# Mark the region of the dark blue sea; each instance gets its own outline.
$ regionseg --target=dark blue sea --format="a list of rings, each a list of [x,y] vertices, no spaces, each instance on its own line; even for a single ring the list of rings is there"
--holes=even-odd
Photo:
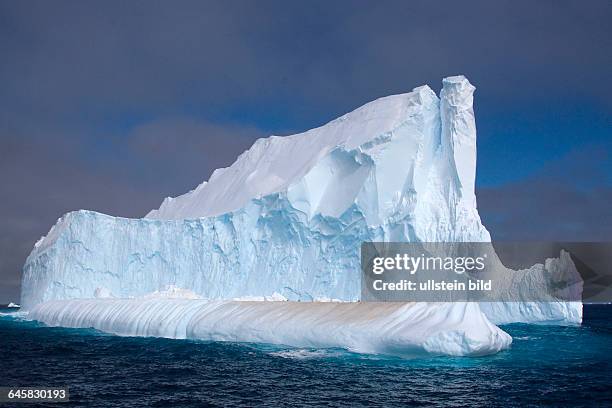
[[[342,350],[297,349],[249,344],[199,342],[150,338],[130,338],[108,335],[92,330],[52,328],[6,316],[0,317],[0,386],[69,386],[71,402],[48,404],[43,406],[174,407],[226,406],[449,406],[453,407],[576,406],[600,407],[612,405],[612,306],[585,305],[585,321],[581,327],[510,325],[502,327],[515,339],[511,349],[492,356],[477,358],[431,358],[412,360],[349,353]],[[34,406],[23,403],[17,406]]]

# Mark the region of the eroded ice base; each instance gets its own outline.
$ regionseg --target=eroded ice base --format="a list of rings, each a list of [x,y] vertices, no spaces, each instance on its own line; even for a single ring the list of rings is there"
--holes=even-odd
[[[320,348],[337,347],[357,352],[387,354],[409,357],[425,354],[433,355],[476,356],[491,354],[509,347],[512,341],[510,336],[490,322],[475,303],[433,303],[284,302],[217,301],[184,299],[82,299],[74,300],[52,301],[37,305],[29,312],[29,318],[53,326],[80,328],[93,328],[114,334],[132,336],[146,336],[214,341],[249,342]]]
[[[526,302],[482,302],[479,304],[481,309],[494,324],[499,325],[517,323],[542,324],[559,325],[579,325],[582,323],[583,307],[582,302],[572,301]]]

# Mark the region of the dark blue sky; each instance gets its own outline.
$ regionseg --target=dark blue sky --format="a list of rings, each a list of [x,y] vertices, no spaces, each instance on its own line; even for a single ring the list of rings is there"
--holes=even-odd
[[[442,77],[463,73],[477,86],[478,167],[477,180],[479,207],[486,226],[497,239],[610,240],[612,229],[612,144],[611,131],[612,1],[480,1],[456,2],[406,1],[312,1],[308,2],[262,1],[85,2],[0,0],[0,231],[0,302],[17,299],[21,267],[34,242],[66,211],[84,208],[135,218],[158,206],[164,196],[181,194],[208,178],[214,168],[228,165],[259,136],[289,134],[318,126],[377,97],[407,91],[423,83],[439,91]]]

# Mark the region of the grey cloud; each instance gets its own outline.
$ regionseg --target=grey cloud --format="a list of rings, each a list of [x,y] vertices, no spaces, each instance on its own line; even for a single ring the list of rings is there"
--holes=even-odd
[[[227,166],[235,160],[236,154],[248,149],[254,140],[265,135],[261,130],[255,128],[232,125],[222,125],[196,120],[192,118],[165,118],[136,126],[125,136],[131,149],[144,160],[152,159],[160,163],[165,162],[166,166],[171,166],[175,168],[186,165],[190,166],[196,163],[206,163],[207,169]],[[194,171],[190,167],[186,171]],[[201,178],[203,172],[198,172]],[[165,171],[163,166],[160,171]]]
[[[593,0],[586,7],[582,1],[474,1],[440,4],[427,1],[320,1],[298,2],[270,1],[35,1],[0,1],[0,214],[0,229],[4,232],[0,245],[0,302],[15,296],[19,270],[32,244],[66,211],[84,208],[125,216],[141,216],[167,195],[178,195],[205,180],[214,168],[229,165],[255,138],[270,133],[287,134],[317,126],[379,96],[406,91],[425,82],[438,89],[442,76],[465,72],[478,87],[479,123],[498,120],[496,113],[528,111],[553,101],[569,101],[609,112],[612,81],[608,81],[611,52],[610,20],[612,2]],[[545,218],[547,207],[561,208],[552,197],[569,189],[566,201],[572,205],[592,205],[592,213],[605,217],[594,198],[607,198],[603,182],[592,186],[590,202],[566,185],[550,191],[533,181],[497,191],[480,190],[482,213],[496,215],[497,205],[515,214],[522,212],[514,196],[519,193],[533,196],[534,207]],[[595,217],[559,211],[562,215],[597,224]],[[500,221],[495,228],[511,230],[514,225]],[[493,140],[495,135],[483,133],[480,140]]]
[[[609,206],[612,199],[612,188],[598,188],[582,191],[566,185],[551,185],[547,183],[526,182],[495,188],[485,188],[478,191],[479,208],[483,221],[491,232],[494,240],[533,241],[544,240],[565,242],[586,241],[608,241],[612,235],[612,217]]]
[[[534,176],[524,180],[495,187],[481,188],[477,191],[479,210],[484,223],[492,234],[493,239],[504,240],[520,240],[581,241],[609,241],[612,236],[612,212],[609,207],[612,200],[612,176],[607,171],[612,159],[601,145],[596,145],[589,148],[571,152],[558,160],[545,166]]]
[[[271,1],[197,2],[72,2],[3,3],[0,46],[7,57],[0,66],[1,76],[11,78],[1,92],[24,108],[45,110],[37,114],[86,115],[97,118],[99,108],[139,112],[150,109],[169,114],[180,104],[196,104],[212,112],[234,105],[237,97],[252,106],[268,100],[281,101],[290,97],[307,109],[289,114],[306,115],[308,120],[324,112],[340,113],[361,102],[427,82],[438,87],[441,76],[467,72],[489,98],[512,97],[520,101],[567,96],[596,99],[607,104],[610,88],[606,68],[610,64],[608,19],[612,5],[605,1],[593,1],[585,8],[583,2],[471,1],[436,7],[429,2],[310,2],[303,4]],[[584,61],[589,61],[589,69],[584,69]]]

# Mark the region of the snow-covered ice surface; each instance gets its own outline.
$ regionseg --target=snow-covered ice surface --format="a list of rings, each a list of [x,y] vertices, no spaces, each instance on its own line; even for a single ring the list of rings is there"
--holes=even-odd
[[[474,190],[476,162],[476,130],[472,104],[474,88],[464,76],[444,78],[440,99],[428,86],[420,86],[409,93],[379,98],[321,127],[297,135],[259,139],[228,168],[216,170],[209,179],[187,194],[166,200],[143,219],[125,219],[84,210],[68,213],[38,242],[24,265],[21,297],[24,308],[44,322],[63,325],[98,322],[105,316],[105,305],[117,305],[122,316],[113,321],[135,317],[128,309],[137,306],[138,300],[122,304],[119,299],[138,298],[145,303],[147,294],[164,292],[171,298],[182,298],[184,294],[169,292],[187,291],[196,309],[213,307],[196,299],[239,299],[311,301],[323,298],[357,302],[360,295],[360,244],[365,241],[423,242],[490,241],[490,236],[479,218]],[[582,312],[581,303],[543,303],[531,304],[484,304],[482,310],[492,322],[531,322],[580,323]],[[467,320],[486,321],[480,307],[420,305],[421,313],[436,321],[439,338],[454,344],[463,341],[452,323],[446,324],[444,317],[464,312]],[[66,305],[80,308],[77,303],[45,302],[92,298],[89,317],[73,318]],[[490,350],[498,349],[500,335],[480,336],[485,333],[499,333],[483,323],[475,338],[488,338]],[[240,319],[242,301],[223,306],[227,320]],[[223,326],[234,340],[256,339],[258,334]],[[190,313],[182,299],[159,303],[179,312]],[[190,333],[210,338],[215,336],[202,329]],[[282,330],[272,321],[260,330]],[[416,325],[406,321],[406,330],[419,332]],[[258,308],[249,306],[247,314],[255,318]],[[371,330],[371,336],[387,336],[387,332]],[[408,344],[426,344],[421,337]],[[336,342],[340,343],[352,337],[347,334]],[[135,328],[126,321],[123,330]],[[323,330],[314,331],[328,340]],[[62,313],[53,313],[53,308],[61,308]],[[117,331],[106,325],[102,330]],[[287,317],[287,324],[298,321]]]
[[[494,325],[479,311],[477,303],[380,303],[338,302],[253,302],[170,299],[112,299],[96,300],[51,301],[38,305],[30,311],[30,318],[43,321],[49,325],[80,328],[89,327],[121,335],[166,337],[170,338],[263,343],[316,348],[343,348],[362,353],[378,353],[409,357],[426,354],[433,355],[479,356],[494,353],[510,346],[512,340],[510,336]]]

